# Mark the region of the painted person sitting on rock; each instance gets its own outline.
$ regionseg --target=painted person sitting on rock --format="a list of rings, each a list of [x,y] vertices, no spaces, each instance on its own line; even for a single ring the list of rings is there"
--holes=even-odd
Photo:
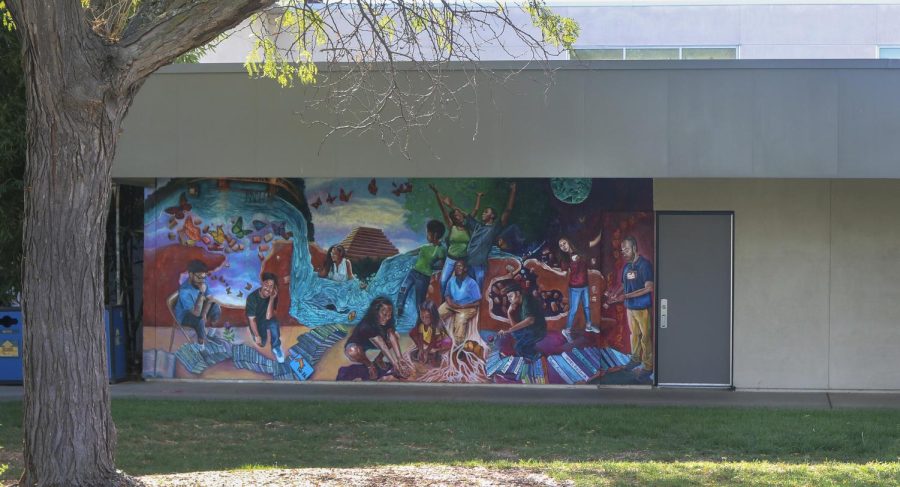
[[[250,326],[250,331],[257,346],[264,347],[268,338],[270,338],[272,352],[278,362],[283,364],[285,357],[281,349],[280,326],[275,317],[275,311],[277,307],[277,298],[278,294],[277,277],[271,273],[263,273],[261,279],[261,287],[249,294],[246,301],[245,310]]]
[[[445,302],[438,309],[441,320],[450,323],[449,330],[452,334],[456,343],[462,343],[469,334],[469,326],[477,315],[481,297],[479,286],[475,280],[469,276],[469,270],[465,260],[455,262],[454,275],[448,282],[443,294],[445,298]],[[471,327],[477,325],[472,323]]]
[[[511,325],[509,329],[502,330],[497,334],[502,337],[510,334],[515,341],[514,347],[515,355],[520,356],[532,361],[539,360],[540,354],[536,348],[536,344],[546,336],[547,326],[542,310],[542,304],[530,294],[523,293],[521,285],[517,282],[511,281],[504,289],[510,304],[507,313]]]

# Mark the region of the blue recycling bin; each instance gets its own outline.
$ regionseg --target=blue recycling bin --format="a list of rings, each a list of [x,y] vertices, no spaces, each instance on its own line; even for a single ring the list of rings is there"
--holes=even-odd
[[[108,352],[108,365],[110,382],[119,382],[125,380],[127,376],[126,347],[127,340],[124,319],[124,312],[121,306],[106,308],[104,316],[106,325]]]
[[[19,308],[0,308],[0,383],[7,384],[21,384],[23,380],[22,345],[23,318]],[[108,352],[108,373],[110,382],[118,382],[126,379],[127,375],[126,346],[127,340],[124,319],[124,313],[122,307],[105,308],[104,319],[106,325]]]
[[[22,383],[23,378],[22,351],[22,327],[23,321],[21,311],[16,308],[0,308],[0,383],[8,384],[13,383]]]

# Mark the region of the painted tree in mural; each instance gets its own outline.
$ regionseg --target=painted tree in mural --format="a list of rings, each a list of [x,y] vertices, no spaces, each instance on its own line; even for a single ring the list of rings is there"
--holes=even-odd
[[[255,22],[258,42],[246,65],[251,74],[275,79],[285,87],[295,82],[316,83],[328,89],[321,99],[336,115],[332,130],[380,131],[386,143],[400,141],[409,130],[453,110],[461,89],[472,88],[476,67],[465,73],[463,82],[455,84],[440,66],[449,61],[476,61],[481,45],[507,37],[521,41],[528,57],[547,58],[547,43],[566,49],[577,35],[577,24],[556,15],[536,0],[522,6],[529,24],[523,26],[511,13],[514,9],[499,3],[447,2],[430,3],[381,0],[323,2],[260,0],[5,0],[4,25],[13,25],[21,43],[27,105],[23,286],[25,394],[24,407],[24,470],[21,485],[110,485],[130,482],[114,466],[116,435],[110,412],[103,320],[103,249],[113,160],[123,120],[137,92],[151,73],[267,8],[272,8]],[[313,61],[316,51],[328,61],[346,61],[344,68],[321,74]],[[409,89],[415,76],[426,80],[422,92]],[[398,68],[399,62],[411,62],[412,69]]]
[[[416,179],[416,184],[421,187],[433,185],[467,211],[473,208],[476,193],[483,193],[481,208],[490,207],[501,210],[505,207],[509,190],[509,179],[454,179],[450,178],[434,179]],[[518,182],[517,196],[515,205],[514,216],[511,220],[521,231],[521,239],[534,240],[547,233],[544,225],[551,210],[546,202],[551,190],[546,180],[540,179],[524,179]],[[427,221],[441,214],[437,201],[431,191],[408,192],[404,201],[406,223],[412,228],[423,230]]]

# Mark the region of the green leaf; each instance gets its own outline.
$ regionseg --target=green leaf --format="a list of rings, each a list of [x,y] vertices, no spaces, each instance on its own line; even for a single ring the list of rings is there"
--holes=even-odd
[[[0,26],[6,30],[11,31],[15,29],[15,24],[10,13],[7,8],[4,1],[0,0]]]
[[[544,41],[554,46],[566,49],[570,49],[580,34],[580,27],[573,19],[554,13],[543,1],[537,0],[531,0],[522,7],[524,11],[530,15],[533,25],[541,30]]]

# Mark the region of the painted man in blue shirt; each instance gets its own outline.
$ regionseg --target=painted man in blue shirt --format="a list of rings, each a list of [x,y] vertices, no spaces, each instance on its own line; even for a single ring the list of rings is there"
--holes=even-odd
[[[178,296],[173,311],[179,325],[192,328],[196,333],[201,352],[205,350],[206,333],[205,328],[207,320],[217,321],[221,314],[221,306],[210,297],[206,279],[208,275],[208,267],[201,260],[191,260],[187,266],[188,277],[178,290]]]
[[[651,312],[653,301],[652,293],[653,289],[653,271],[651,263],[646,259],[638,254],[637,243],[634,237],[629,236],[623,239],[621,246],[622,255],[626,262],[622,276],[624,304],[626,308],[631,337],[631,359],[626,368],[632,369],[641,366],[641,379],[647,379],[653,372],[653,346],[651,322]]]
[[[465,260],[460,260],[455,263],[454,270],[454,275],[448,282],[444,291],[445,301],[438,310],[441,320],[445,322],[452,320],[449,329],[454,338],[455,343],[462,343],[469,332],[468,327],[470,323],[477,314],[481,294],[479,286],[468,274],[468,268]]]

